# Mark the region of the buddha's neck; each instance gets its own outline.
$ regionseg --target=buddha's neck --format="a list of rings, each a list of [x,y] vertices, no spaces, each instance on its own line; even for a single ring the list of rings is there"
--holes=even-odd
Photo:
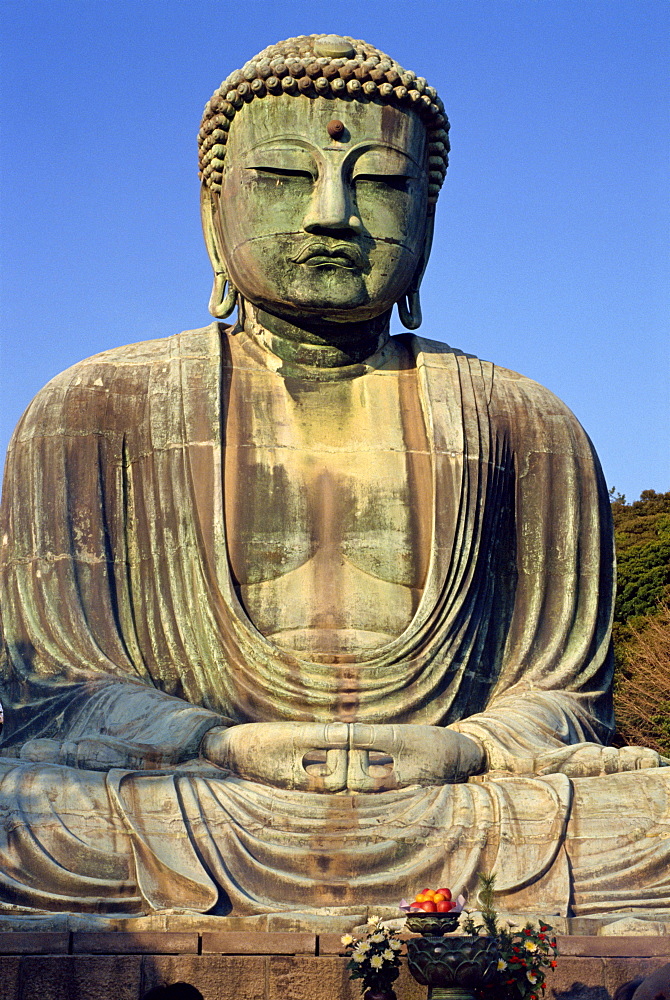
[[[381,349],[389,338],[390,311],[365,323],[330,323],[323,321],[289,321],[244,301],[240,317],[245,332],[259,342],[291,368],[300,368],[328,370],[349,368],[361,364]]]

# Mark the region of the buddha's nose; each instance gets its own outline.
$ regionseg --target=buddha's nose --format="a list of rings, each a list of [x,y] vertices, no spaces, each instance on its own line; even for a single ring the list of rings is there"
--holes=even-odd
[[[319,176],[315,184],[309,209],[303,223],[304,230],[310,233],[328,232],[333,233],[337,232],[358,233],[362,232],[363,226],[358,214],[351,186],[340,170],[333,165]]]

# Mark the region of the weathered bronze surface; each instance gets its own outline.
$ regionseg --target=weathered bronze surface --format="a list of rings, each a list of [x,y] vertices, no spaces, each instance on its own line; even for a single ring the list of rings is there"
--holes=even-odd
[[[31,403],[10,445],[2,509],[3,737],[0,766],[0,908],[19,915],[53,910],[130,915],[172,910],[241,915],[285,911],[341,914],[396,901],[429,883],[467,892],[481,870],[496,871],[500,905],[512,911],[583,915],[670,909],[670,773],[651,750],[605,747],[612,728],[610,626],[614,571],[608,497],[593,448],[574,416],[550,392],[526,378],[430,339],[388,335],[394,304],[408,330],[420,324],[419,288],[430,249],[434,207],[446,166],[448,126],[435,91],[363,42],[314,35],[270,48],[225,82],[206,107],[201,142],[203,228],[214,271],[210,327],[99,354],[56,377]],[[237,323],[220,323],[238,305]]]

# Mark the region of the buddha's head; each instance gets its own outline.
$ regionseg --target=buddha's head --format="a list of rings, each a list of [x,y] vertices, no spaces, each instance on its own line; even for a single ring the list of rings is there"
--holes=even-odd
[[[311,322],[358,323],[388,315],[396,302],[404,325],[414,330],[420,323],[418,291],[430,249],[434,208],[447,167],[448,123],[435,90],[366,43],[330,34],[294,38],[266,49],[223,82],[206,106],[199,136],[203,226],[216,280],[209,309],[220,319],[232,312],[237,296],[274,315],[291,320],[297,314]]]

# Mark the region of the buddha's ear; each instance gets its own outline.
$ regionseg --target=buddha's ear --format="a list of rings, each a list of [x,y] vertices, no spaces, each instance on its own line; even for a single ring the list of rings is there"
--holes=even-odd
[[[422,251],[411,284],[397,304],[400,320],[406,329],[413,330],[420,328],[422,319],[419,290],[431,251],[434,229],[434,213],[427,216],[426,229]]]
[[[201,218],[204,237],[208,253],[214,272],[214,281],[209,304],[209,311],[215,318],[222,319],[230,315],[235,307],[237,299],[237,291],[229,279],[223,252],[223,243],[220,216],[218,209],[218,198],[206,184],[201,185]]]

